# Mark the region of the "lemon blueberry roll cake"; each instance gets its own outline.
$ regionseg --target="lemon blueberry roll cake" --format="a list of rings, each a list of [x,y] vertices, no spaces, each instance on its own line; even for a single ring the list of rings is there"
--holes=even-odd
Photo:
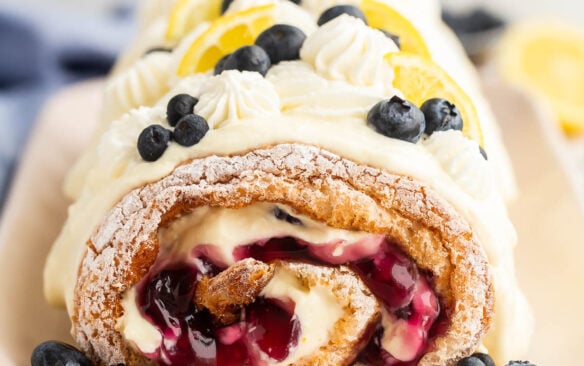
[[[66,307],[72,323],[72,333],[82,353],[55,341],[42,344],[33,353],[33,364],[54,357],[76,357],[100,365],[490,365],[524,357],[532,324],[531,313],[516,283],[513,260],[516,235],[506,213],[505,200],[512,195],[513,183],[498,133],[465,61],[438,21],[439,12],[433,1],[418,16],[408,1],[284,1],[264,0],[208,1],[182,0],[171,2],[146,2],[138,40],[122,58],[106,87],[104,114],[95,138],[71,172],[65,188],[74,203],[45,267],[45,294],[50,303]],[[441,57],[441,49],[453,51]]]

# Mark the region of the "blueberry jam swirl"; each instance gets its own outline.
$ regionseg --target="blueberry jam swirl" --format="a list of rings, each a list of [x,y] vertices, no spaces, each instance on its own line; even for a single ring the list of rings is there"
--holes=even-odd
[[[188,262],[174,261],[156,264],[151,273],[138,286],[137,304],[144,318],[158,329],[162,336],[162,341],[157,351],[144,356],[166,365],[256,365],[277,364],[287,359],[296,348],[302,336],[302,325],[295,313],[295,303],[289,299],[276,299],[260,295],[252,302],[242,308],[239,320],[230,325],[218,324],[208,310],[197,306],[193,300],[197,284],[204,277],[212,278],[228,268],[199,253],[197,258]],[[361,256],[358,252],[352,252],[343,263],[357,274],[383,305],[382,318],[367,345],[357,358],[360,363],[368,365],[395,365],[404,366],[415,365],[424,353],[428,341],[436,332],[434,328],[440,312],[437,298],[431,289],[427,278],[406,255],[388,240],[383,239],[374,255]],[[334,245],[315,245],[291,236],[271,238],[236,247],[232,253],[236,261],[250,258],[267,263],[277,260],[304,262],[309,264],[330,266],[335,264]],[[275,213],[277,218],[293,225],[303,225],[302,221],[279,208]]]

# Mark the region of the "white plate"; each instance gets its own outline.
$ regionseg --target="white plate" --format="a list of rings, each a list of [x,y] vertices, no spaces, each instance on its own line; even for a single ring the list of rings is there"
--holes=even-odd
[[[520,236],[520,245],[517,250],[517,260],[520,282],[533,305],[537,321],[530,358],[540,366],[570,364],[581,351],[581,346],[584,342],[584,313],[581,309],[584,289],[584,241],[580,233],[584,223],[584,215],[565,173],[564,163],[558,159],[560,135],[536,112],[525,98],[496,85],[488,90],[503,128],[507,146],[513,158],[521,196],[511,207],[510,211]],[[64,310],[50,308],[42,297],[42,271],[44,259],[66,216],[66,202],[60,193],[64,174],[88,139],[98,111],[102,82],[90,82],[71,87],[53,98],[40,117],[15,180],[0,227],[0,290],[4,299],[0,302],[0,365],[25,365],[29,363],[30,352],[36,344],[48,339],[60,339],[71,342],[68,333],[69,324]]]

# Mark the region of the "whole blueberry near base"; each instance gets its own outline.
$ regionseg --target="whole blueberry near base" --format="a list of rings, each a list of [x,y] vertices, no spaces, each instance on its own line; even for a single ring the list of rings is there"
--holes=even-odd
[[[198,103],[198,99],[191,96],[187,94],[179,94],[170,99],[167,105],[167,119],[170,125],[171,126],[175,126],[180,119],[185,116],[193,113],[195,105]]]
[[[267,29],[259,35],[255,42],[256,45],[264,49],[268,55],[272,64],[276,64],[282,61],[292,60],[296,60],[300,58],[300,50],[306,38],[306,36],[303,31],[296,27],[284,24],[277,24]]]
[[[376,104],[369,112],[367,118],[367,122],[378,132],[386,136],[410,142],[415,143],[419,140],[425,128],[425,123],[424,114],[412,103],[395,96],[388,100],[384,100]]]
[[[430,135],[436,131],[444,131],[453,129],[456,130],[462,130],[463,126],[463,121],[459,111],[456,106],[447,100],[439,98],[435,98],[425,101],[421,107],[421,109],[424,114],[426,121],[425,134]]]
[[[188,147],[197,144],[206,134],[210,130],[207,121],[203,117],[193,114],[184,117],[178,122],[173,132],[173,138],[179,145]]]
[[[233,70],[259,72],[262,76],[266,74],[271,65],[270,59],[265,50],[258,46],[253,45],[251,46],[245,46],[240,48],[231,54],[226,60],[223,67],[224,70]]]
[[[485,364],[478,358],[474,356],[470,356],[462,359],[457,362],[456,366],[485,366]]]
[[[151,125],[144,129],[139,136],[137,144],[138,151],[143,160],[150,162],[158,160],[166,150],[171,139],[172,132],[159,125]]]
[[[487,354],[483,353],[474,353],[472,356],[481,360],[485,365],[486,366],[495,366],[495,363],[491,356]]]
[[[357,18],[362,20],[366,25],[367,23],[366,17],[360,9],[354,6],[350,5],[338,5],[327,9],[322,13],[317,22],[318,25],[321,26],[326,23],[330,21],[343,14],[346,14]]]
[[[31,366],[53,366],[57,365],[78,366],[91,366],[90,360],[81,352],[75,348],[67,344],[56,341],[47,341],[37,346],[33,351],[31,357]]]
[[[225,63],[230,55],[231,54],[228,54],[224,56],[216,63],[214,70],[214,75],[218,75],[222,73],[224,70]]]

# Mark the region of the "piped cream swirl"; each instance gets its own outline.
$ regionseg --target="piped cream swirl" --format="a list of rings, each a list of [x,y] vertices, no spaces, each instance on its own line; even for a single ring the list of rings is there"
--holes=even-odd
[[[216,128],[231,121],[249,118],[275,116],[280,115],[280,100],[272,84],[268,82],[257,72],[242,72],[229,70],[208,80],[203,86],[199,101],[195,108],[195,112],[205,118],[211,128]]]
[[[399,51],[395,43],[379,31],[366,26],[362,20],[346,15],[342,15],[325,24],[307,38],[301,50],[301,59],[311,64],[320,75],[332,80],[344,80],[356,86],[391,85],[393,78],[393,70],[389,64],[383,60],[386,53]]]
[[[463,136],[461,132],[453,130],[436,132],[422,143],[441,165],[445,172],[466,192],[470,195],[478,199],[484,199],[492,193],[491,190],[495,188],[494,178],[489,165],[480,153],[479,147],[478,143]]]
[[[108,122],[120,117],[125,113],[140,106],[151,106],[170,89],[168,83],[171,71],[171,62],[172,58],[169,52],[154,52],[145,56],[137,62],[130,68],[112,79],[106,87],[104,106],[104,120]]]
[[[367,114],[371,107],[381,100],[395,95],[396,91],[383,85],[365,86],[358,87],[341,80],[329,80],[316,74],[312,66],[304,62],[298,61],[283,62],[276,66],[272,67],[267,76],[268,81],[272,83],[281,100],[283,113],[298,116],[313,116],[335,120],[351,120],[361,124],[365,123]]]

